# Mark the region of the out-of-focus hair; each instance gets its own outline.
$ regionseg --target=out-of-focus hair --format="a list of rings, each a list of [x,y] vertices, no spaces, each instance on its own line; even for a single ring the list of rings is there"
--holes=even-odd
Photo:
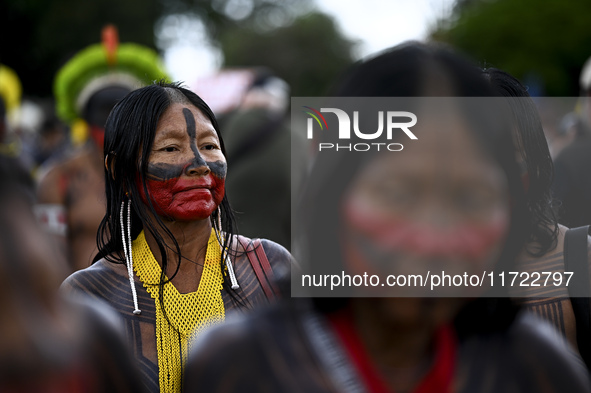
[[[168,237],[175,246],[178,259],[177,272],[181,257],[177,241],[159,217],[150,200],[148,206],[142,202],[138,186],[143,187],[144,195],[149,195],[146,185],[146,172],[149,160],[149,154],[151,150],[159,119],[172,104],[181,101],[195,106],[210,120],[218,136],[222,153],[226,155],[224,145],[215,116],[207,104],[197,95],[179,84],[159,82],[131,92],[114,107],[107,121],[105,129],[104,152],[106,159],[105,179],[107,208],[99,228],[97,236],[98,253],[93,262],[102,258],[115,263],[125,263],[121,256],[123,248],[120,223],[120,208],[123,201],[130,199],[132,208],[131,219],[131,233],[134,240],[142,230],[149,231],[157,241],[162,261],[161,286],[166,282],[165,272],[168,264],[164,236]],[[215,222],[220,211],[224,234],[224,238],[220,240],[224,249],[232,250],[231,243],[235,228],[235,220],[226,194],[220,205],[220,210],[215,210],[210,219]],[[228,276],[224,275],[224,288],[231,294],[235,295]],[[225,263],[220,259],[220,270]],[[150,217],[148,210],[155,219],[155,223]]]
[[[551,188],[554,173],[552,161],[537,108],[524,85],[518,80],[509,74],[501,70],[493,68],[488,68],[483,71],[497,93],[502,96],[510,98],[510,109],[514,123],[513,131],[517,133],[515,140],[517,150],[526,164],[528,176],[528,187],[526,191],[527,221],[529,236],[526,248],[530,255],[540,257],[557,246],[558,224],[552,203]]]

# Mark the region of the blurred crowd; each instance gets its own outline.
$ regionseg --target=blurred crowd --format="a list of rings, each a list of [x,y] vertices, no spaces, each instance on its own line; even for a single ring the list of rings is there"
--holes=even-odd
[[[120,41],[115,26],[105,27],[100,42],[81,49],[55,76],[53,101],[30,100],[22,89],[17,70],[0,63],[0,298],[0,391],[12,392],[444,392],[591,392],[591,273],[589,268],[591,207],[591,57],[580,75],[581,94],[560,107],[540,97],[530,97],[527,86],[501,69],[482,69],[448,47],[410,41],[361,61],[337,81],[326,97],[488,97],[490,106],[443,102],[432,117],[419,102],[418,144],[405,143],[403,154],[346,154],[312,151],[303,135],[295,135],[290,120],[290,86],[266,67],[224,69],[187,87],[173,84],[154,50]],[[530,286],[511,293],[454,293],[439,297],[410,297],[402,292],[342,292],[336,297],[314,292],[309,297],[291,298],[289,281],[304,274],[325,275],[341,270],[354,274],[410,274],[435,268],[518,272],[573,274],[573,287]],[[225,190],[210,205],[194,207],[188,220],[183,205],[173,214],[161,204],[167,181],[185,176],[210,178]],[[176,315],[166,288],[174,284],[179,298],[203,288],[211,242],[220,245],[214,262],[220,286],[199,297]],[[200,315],[225,322],[212,327],[200,319],[174,344],[162,344],[165,320],[180,337],[182,321]],[[159,265],[152,281],[141,267],[140,241],[143,237]],[[163,131],[171,133],[183,131],[174,144],[160,138]],[[198,309],[200,303],[222,308],[221,316]],[[177,363],[164,365],[171,349],[180,353]],[[205,231],[177,222],[206,222]],[[185,165],[169,154],[186,154],[191,155]],[[324,129],[319,141],[330,142]],[[192,237],[201,242],[191,248]]]

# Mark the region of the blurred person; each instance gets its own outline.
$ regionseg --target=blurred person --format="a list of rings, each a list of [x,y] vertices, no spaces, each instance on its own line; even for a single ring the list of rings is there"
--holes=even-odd
[[[62,155],[66,153],[69,146],[67,127],[55,116],[49,115],[44,118],[41,124],[40,130],[35,142],[34,155],[34,159],[37,167],[43,167],[46,163],[50,164],[61,159]]]
[[[15,136],[19,142],[20,150],[19,159],[24,167],[30,172],[34,174],[37,167],[34,159],[35,141],[40,129],[41,123],[44,116],[43,111],[37,103],[31,100],[25,99],[21,102],[16,119],[14,129]]]
[[[581,131],[581,119],[579,114],[574,111],[566,114],[561,118],[554,132],[547,134],[547,140],[550,154],[554,161],[556,158],[565,147],[572,143],[574,139],[578,137]]]
[[[228,162],[233,168],[226,181],[226,188],[231,196],[232,207],[237,213],[237,224],[240,232],[247,236],[268,238],[290,248],[291,221],[290,174],[290,157],[291,137],[285,114],[288,103],[289,89],[286,83],[264,68],[253,71],[255,75],[238,108],[225,116],[222,132],[228,154]]]
[[[517,161],[519,165],[526,198],[528,229],[529,236],[523,250],[519,255],[517,263],[518,271],[537,272],[547,271],[554,272],[562,272],[568,270],[565,266],[565,238],[568,228],[558,224],[555,214],[551,192],[553,173],[553,165],[536,106],[523,84],[508,73],[494,68],[484,69],[484,74],[499,94],[509,99],[514,122],[513,129]],[[555,327],[581,354],[589,365],[588,353],[591,349],[578,346],[588,345],[589,327],[579,324],[587,318],[573,304],[578,299],[571,299],[567,287],[552,287],[530,287],[520,292],[523,297],[518,300],[528,309],[551,322]],[[588,238],[581,260],[574,261],[574,266],[581,264],[588,266],[589,245],[591,238]]]
[[[587,168],[591,167],[591,57],[584,65],[580,74],[581,104],[580,112],[581,117],[576,134],[573,141],[561,151],[554,161],[555,174],[553,186],[554,197],[559,201],[558,221],[565,226],[573,228],[591,224],[591,180],[588,175]]]
[[[479,100],[449,101],[449,97],[494,97],[494,92],[475,66],[447,49],[431,44],[407,43],[374,55],[356,66],[341,83],[337,97],[448,97],[435,107],[420,108],[413,131],[419,139],[405,144],[403,151],[351,154],[335,151],[318,153],[299,213],[304,217],[301,263],[310,266],[313,272],[349,272],[392,273],[408,266],[425,270],[445,268],[510,270],[523,243],[523,190],[516,166],[509,128],[496,108],[484,106]],[[470,291],[463,297],[371,297],[382,293],[379,287],[358,293],[361,297],[294,299],[258,313],[210,330],[197,343],[186,374],[185,392],[256,392],[260,391],[303,392],[590,392],[589,379],[584,367],[562,340],[557,340],[550,327],[529,313],[521,313],[508,297],[489,298]],[[405,294],[405,288],[394,287],[393,294]]]
[[[64,392],[118,392],[123,393],[143,391],[129,354],[124,350],[120,327],[115,315],[104,305],[89,301],[69,302],[58,297],[58,288],[66,268],[65,264],[57,258],[50,245],[47,235],[39,229],[33,214],[34,188],[33,180],[17,160],[0,155],[0,309],[2,313],[0,320],[0,391],[9,393],[14,392]]]
[[[102,33],[102,43],[92,45],[79,52],[60,69],[56,75],[54,87],[57,114],[63,122],[70,124],[73,149],[39,171],[37,215],[44,228],[55,237],[69,263],[72,272],[89,266],[96,252],[96,233],[100,222],[105,213],[103,169],[104,161],[103,153],[104,127],[107,117],[114,104],[134,89],[166,77],[157,54],[149,48],[130,43],[119,44],[116,28],[107,25]]]
[[[92,266],[74,273],[61,286],[67,296],[87,295],[104,300],[114,308],[124,320],[128,343],[132,348],[141,372],[143,382],[149,392],[180,392],[187,352],[192,346],[192,336],[207,326],[224,321],[227,313],[247,310],[269,302],[277,296],[272,284],[274,275],[289,274],[290,255],[283,247],[269,240],[251,239],[236,235],[233,215],[224,186],[227,169],[224,146],[215,116],[205,102],[194,93],[176,84],[158,83],[133,91],[115,106],[106,123],[104,172],[107,208],[98,233],[99,250]]]

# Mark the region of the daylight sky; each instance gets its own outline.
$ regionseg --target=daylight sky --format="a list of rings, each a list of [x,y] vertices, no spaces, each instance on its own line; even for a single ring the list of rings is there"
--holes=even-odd
[[[359,42],[357,56],[361,57],[374,52],[410,39],[424,39],[429,27],[439,17],[448,15],[454,0],[346,0],[316,0],[318,8],[324,12],[333,16],[345,36]],[[214,49],[203,44],[205,32],[198,22],[188,18],[169,21],[170,29],[179,39],[165,51],[165,63],[174,80],[192,81],[197,77],[212,73],[218,68],[221,61],[219,55]]]

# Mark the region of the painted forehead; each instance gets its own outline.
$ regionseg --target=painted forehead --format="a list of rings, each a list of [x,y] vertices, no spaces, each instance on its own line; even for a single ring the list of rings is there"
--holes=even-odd
[[[161,136],[165,136],[170,133],[176,131],[180,131],[179,128],[184,132],[190,129],[194,130],[198,134],[210,134],[218,139],[220,138],[211,120],[199,109],[192,104],[178,103],[173,103],[163,115],[158,124],[157,133]]]

